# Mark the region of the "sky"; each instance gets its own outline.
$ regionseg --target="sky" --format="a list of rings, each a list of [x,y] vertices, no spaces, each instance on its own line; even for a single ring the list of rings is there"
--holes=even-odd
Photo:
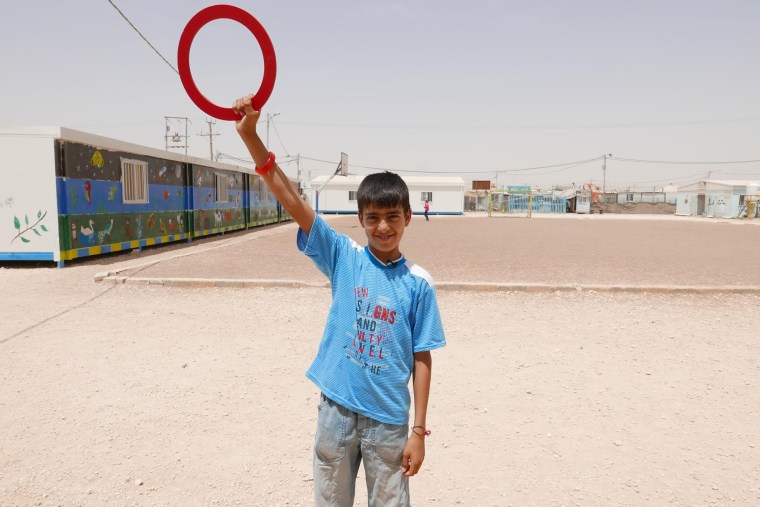
[[[302,178],[334,173],[342,151],[349,155],[349,173],[364,174],[387,169],[411,176],[456,176],[508,185],[547,186],[591,183],[611,189],[647,189],[706,178],[760,181],[760,0],[388,0],[229,1],[250,13],[264,26],[274,44],[277,60],[276,84],[261,117],[278,114],[258,128],[288,175],[297,176],[297,164],[286,157],[300,155]],[[213,3],[190,0],[111,0],[169,63],[153,50],[107,0],[29,0],[5,4],[0,27],[0,127],[61,126],[164,150],[166,117],[188,117],[189,155],[210,157],[208,116],[189,99],[176,72],[178,40],[190,17]],[[258,90],[264,62],[257,41],[245,27],[231,20],[216,20],[203,27],[193,41],[190,60],[194,81],[207,99],[226,108],[239,96]],[[250,158],[231,121],[213,123],[213,154],[235,165]],[[184,134],[184,124],[171,119],[170,129]]]

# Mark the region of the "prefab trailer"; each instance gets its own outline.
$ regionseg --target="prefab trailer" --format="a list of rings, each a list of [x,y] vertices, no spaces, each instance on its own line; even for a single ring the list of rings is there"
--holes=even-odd
[[[430,210],[429,215],[462,215],[464,210],[464,180],[459,177],[402,177],[408,187],[411,207],[414,214],[423,214],[425,201],[429,202]],[[352,214],[358,213],[357,192],[359,186],[365,176],[361,175],[334,176],[322,175],[311,180],[311,189],[310,202],[319,213]]]
[[[748,216],[748,205],[758,193],[760,186],[757,182],[738,180],[702,180],[678,187],[678,194],[675,215],[692,215],[722,218],[738,218]]]
[[[183,240],[289,220],[262,180],[251,168],[235,166],[133,144],[60,127],[0,129],[0,260],[55,261],[60,266],[71,259]]]

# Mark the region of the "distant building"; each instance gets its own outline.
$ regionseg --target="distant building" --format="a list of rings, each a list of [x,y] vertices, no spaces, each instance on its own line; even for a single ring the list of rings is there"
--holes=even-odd
[[[733,180],[701,180],[690,184],[679,187],[676,206],[676,215],[682,215],[687,216],[691,215],[724,218],[735,218],[746,216],[746,204],[751,200],[756,200],[760,193],[760,182]]]
[[[411,207],[414,214],[424,214],[424,202],[429,200],[431,215],[452,214],[462,215],[464,210],[464,196],[465,182],[461,177],[402,177],[409,189]],[[331,179],[331,175],[324,175],[314,178],[311,182],[309,201],[314,209],[321,213],[354,214],[358,213],[357,193],[359,185],[364,178],[363,175],[336,176]]]
[[[649,190],[641,190],[637,189],[631,190],[625,190],[609,191],[603,195],[601,201],[605,203],[630,204],[639,204],[637,203],[652,204],[664,203],[671,204],[676,204],[678,188],[674,186],[668,186]]]

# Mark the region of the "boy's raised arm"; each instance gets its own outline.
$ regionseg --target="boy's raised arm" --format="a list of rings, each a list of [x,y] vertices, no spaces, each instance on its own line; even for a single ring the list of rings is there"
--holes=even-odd
[[[301,197],[289,179],[275,162],[272,169],[262,176],[269,189],[281,204],[290,214],[304,232],[308,235],[315,219],[315,212]],[[237,131],[248,149],[257,167],[262,167],[266,164],[269,157],[267,149],[256,132],[256,126],[261,112],[254,110],[251,104],[252,95],[247,95],[236,100],[232,109],[244,117],[236,122]]]

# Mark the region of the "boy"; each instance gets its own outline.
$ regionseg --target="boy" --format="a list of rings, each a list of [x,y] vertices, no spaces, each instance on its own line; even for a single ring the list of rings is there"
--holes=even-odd
[[[435,294],[429,274],[404,258],[398,247],[412,216],[407,187],[401,178],[389,172],[370,175],[363,180],[357,192],[359,220],[367,235],[368,247],[361,247],[346,236],[338,234],[302,200],[288,179],[274,162],[274,155],[267,150],[255,130],[260,113],[252,109],[250,95],[236,100],[233,109],[244,118],[237,122],[237,130],[269,188],[298,224],[297,245],[331,281],[333,300],[317,355],[306,374],[321,390],[314,453],[314,483],[315,503],[320,506],[349,506],[353,504],[357,472],[363,458],[370,506],[410,506],[408,479],[419,471],[425,455],[426,417],[432,363],[430,351],[445,346],[445,340]],[[413,380],[415,415],[411,435],[408,426],[410,400],[408,382],[411,375]]]

